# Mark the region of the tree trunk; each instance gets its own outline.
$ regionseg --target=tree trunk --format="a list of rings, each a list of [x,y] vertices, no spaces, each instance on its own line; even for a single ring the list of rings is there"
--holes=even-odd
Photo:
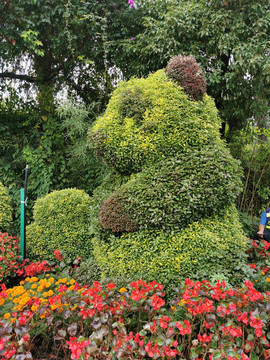
[[[43,44],[44,46],[44,56],[40,57],[41,56],[35,56],[35,62],[34,66],[36,73],[37,77],[37,81],[39,90],[37,96],[40,109],[41,116],[46,116],[50,113],[52,113],[55,108],[54,93],[54,84],[53,80],[54,76],[53,65],[52,67],[53,62],[53,58],[52,54],[51,49],[47,47],[47,44]]]

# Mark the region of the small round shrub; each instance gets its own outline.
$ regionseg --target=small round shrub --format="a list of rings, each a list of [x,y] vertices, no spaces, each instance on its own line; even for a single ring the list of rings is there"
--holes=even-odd
[[[184,93],[183,89],[165,75],[164,71],[160,70],[145,79],[132,79],[127,82],[122,82],[114,92],[108,105],[104,115],[99,118],[89,132],[89,145],[103,162],[123,175],[131,174],[142,170],[142,168],[166,158],[173,157],[179,153],[184,153],[186,149],[190,147],[199,149],[213,142],[219,141],[220,135],[219,131],[220,123],[214,101],[206,94],[200,102],[194,102]]]
[[[198,64],[193,56],[187,56],[179,54],[179,55],[172,58],[169,62],[165,70],[165,73],[183,88],[186,94],[189,94],[190,98],[196,101],[201,100],[206,91],[206,82],[203,71],[200,65]]]
[[[94,254],[101,268],[103,277],[113,277],[117,276],[139,278],[149,281],[155,280],[163,283],[170,288],[184,279],[193,275],[199,279],[210,278],[214,273],[221,273],[229,279],[232,284],[238,283],[242,280],[239,268],[246,260],[245,251],[247,247],[247,240],[243,235],[235,207],[231,206],[213,217],[205,218],[193,223],[182,230],[143,230],[133,233],[126,233],[119,237],[111,235],[108,242],[99,242],[98,238],[94,238]]]
[[[9,197],[7,188],[0,182],[0,231],[3,232],[8,231],[9,228],[11,224],[12,218],[12,211],[11,204],[10,206],[11,201],[10,197]]]
[[[195,149],[189,149],[184,156],[181,154],[163,161],[134,176],[124,185],[105,200],[100,210],[100,223],[106,229],[110,229],[114,232],[130,232],[147,228],[168,228],[179,229],[206,216],[216,214],[236,200],[237,196],[242,188],[240,178],[241,171],[238,162],[232,158],[227,148],[216,145],[201,150]]]
[[[97,234],[97,233],[105,239],[110,235],[111,231],[111,227],[112,223],[109,222],[104,228],[101,223],[102,216],[101,211],[101,206],[108,198],[109,200],[110,195],[119,189],[125,183],[130,179],[130,176],[123,176],[115,172],[109,172],[104,179],[102,184],[94,190],[93,195],[91,199],[92,201],[90,210],[91,214],[91,222],[90,231],[93,236]],[[123,215],[123,221],[126,221],[128,218],[127,214],[125,218]],[[112,217],[108,217],[108,222],[110,218]]]
[[[91,238],[89,230],[90,224],[90,214],[91,198],[84,191],[76,189],[64,189],[66,190],[55,191],[37,200],[34,206],[33,218],[34,222],[27,227],[26,235],[27,245],[27,256],[36,259],[54,260],[54,250],[56,249],[65,254],[67,261],[79,256],[82,257],[88,257],[91,253],[92,248],[91,243]]]

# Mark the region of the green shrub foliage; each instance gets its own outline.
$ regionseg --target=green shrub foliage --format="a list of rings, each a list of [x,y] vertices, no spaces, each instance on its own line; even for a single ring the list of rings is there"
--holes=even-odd
[[[0,182],[0,232],[7,232],[10,226],[12,219],[12,215],[11,200],[9,194],[8,196],[8,191],[6,187]]]
[[[200,102],[191,101],[188,95],[184,93],[183,89],[165,75],[165,71],[161,70],[144,79],[138,79],[134,78],[127,82],[122,82],[113,94],[104,115],[97,120],[89,134],[89,145],[106,164],[122,174],[129,174],[141,171],[145,167],[163,159],[173,157],[179,153],[184,153],[187,148],[195,148],[199,149],[219,139],[219,131],[220,123],[213,100],[206,94]]]
[[[37,200],[34,207],[34,222],[27,227],[27,256],[36,259],[54,259],[54,250],[57,249],[66,254],[66,259],[72,259],[78,256],[85,257],[90,255],[92,247],[89,228],[90,226],[90,210],[91,198],[83,190],[73,189],[67,189],[59,191],[54,191],[43,198]]]
[[[96,237],[94,241],[94,254],[103,271],[106,276],[116,276],[140,278],[141,277],[150,281],[157,279],[164,282],[170,288],[186,277],[194,277],[198,279],[209,278],[215,273],[221,273],[234,283],[241,279],[240,272],[238,268],[240,257],[246,258],[244,252],[247,246],[247,242],[242,232],[235,207],[231,205],[228,209],[220,211],[219,215],[202,219],[194,222],[183,229],[175,231],[155,230],[142,230],[132,233],[126,233],[119,237],[111,234],[107,242],[101,241]]]
[[[89,144],[111,169],[103,184],[94,192],[91,210],[91,226],[94,237],[94,254],[104,277],[141,277],[146,280],[156,280],[172,284],[192,274],[200,278],[218,273],[235,283],[240,279],[240,273],[237,267],[245,261],[244,251],[247,244],[233,204],[241,188],[239,163],[232,157],[219,133],[220,122],[213,101],[204,92],[197,98],[185,93],[182,84],[173,80],[161,69],[145,79],[134,79],[121,83],[112,96],[104,115],[97,120],[89,133]],[[167,66],[177,73],[177,61],[184,67],[180,58]],[[197,89],[197,78],[189,84]],[[194,59],[188,58],[187,65],[191,62],[195,67]]]
[[[181,154],[161,162],[132,177],[128,182],[104,201],[99,214],[101,223],[104,228],[110,228],[113,232],[134,231],[138,229],[156,227],[166,229],[182,228],[191,223],[211,214],[217,214],[234,200],[237,192],[241,190],[241,185],[238,174],[239,168],[237,161],[231,158],[229,151],[225,148],[220,146],[212,146],[202,150],[195,149],[186,151],[185,156]]]
[[[189,95],[191,99],[196,101],[201,100],[206,91],[206,82],[204,74],[202,69],[193,56],[186,56],[180,54],[180,55],[173,57],[169,62],[165,70],[166,74],[175,81],[184,89],[185,93]]]
[[[92,255],[91,257],[84,260],[80,263],[79,267],[77,267],[75,272],[74,272],[73,276],[79,284],[84,285],[92,285],[94,281],[99,281],[100,279],[100,270],[98,265],[95,259],[94,259]]]

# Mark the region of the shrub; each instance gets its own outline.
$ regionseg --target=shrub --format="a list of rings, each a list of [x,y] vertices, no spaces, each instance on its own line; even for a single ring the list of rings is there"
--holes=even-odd
[[[193,56],[187,56],[179,54],[179,55],[172,58],[169,62],[165,70],[165,73],[184,89],[185,93],[189,95],[191,99],[196,101],[201,100],[206,91],[206,82],[203,71],[200,65],[198,64]]]
[[[241,189],[240,176],[241,172],[237,161],[232,159],[228,150],[220,146],[213,146],[202,150],[188,150],[185,155],[177,155],[159,163],[134,176],[124,185],[105,200],[100,210],[100,219],[102,226],[106,229],[110,228],[113,232],[134,231],[141,229],[156,227],[166,229],[180,229],[206,216],[216,215],[225,207],[230,205],[236,198]]]
[[[101,268],[103,276],[140,277],[147,281],[158,280],[171,288],[179,281],[192,274],[198,279],[209,278],[215,272],[220,272],[230,280],[232,284],[241,283],[244,273],[241,274],[241,266],[246,263],[245,249],[247,248],[247,241],[242,234],[242,230],[238,220],[236,209],[232,206],[214,217],[206,218],[193,223],[182,230],[141,230],[137,232],[124,234],[120,237],[112,235],[108,238],[108,242],[101,241],[97,238],[94,239],[94,254]]]
[[[260,218],[258,217],[252,217],[245,212],[239,211],[238,212],[239,218],[244,232],[248,238],[253,238],[254,234],[258,231],[258,225],[260,222]]]
[[[12,220],[12,211],[11,204],[10,206],[11,201],[10,197],[9,197],[7,188],[0,182],[0,232],[3,232],[8,231],[10,225]]]
[[[125,206],[126,201],[125,197],[118,193],[114,193],[107,199],[106,199],[101,208],[99,214],[101,224],[104,229],[111,229],[113,232],[134,231],[138,230],[138,226],[134,221],[133,223],[131,219]]]
[[[127,82],[122,82],[114,92],[103,116],[99,118],[92,128],[89,133],[89,145],[106,165],[115,169],[122,174],[129,174],[140,171],[145,166],[169,157],[173,157],[178,153],[183,153],[188,147],[201,148],[213,142],[219,142],[219,120],[213,100],[205,95],[201,102],[194,102],[186,95],[180,87],[166,76],[162,69],[145,79],[132,79]]]
[[[33,217],[35,221],[27,227],[27,252],[31,258],[44,259],[54,259],[54,249],[57,249],[65,253],[68,260],[72,259],[77,256],[86,257],[91,253],[91,239],[89,230],[90,222],[90,209],[91,199],[84,191],[75,189],[64,189],[66,190],[55,191],[42,198],[38,199],[35,204]]]
[[[100,214],[101,209],[101,205],[109,198],[112,193],[117,191],[124,184],[130,179],[130,176],[123,176],[111,170],[104,179],[103,183],[99,187],[95,189],[93,197],[91,199],[91,205],[90,209],[91,217],[91,224],[90,229],[91,235],[96,236],[94,235],[99,234],[99,237],[106,240],[111,233],[110,227],[108,225],[108,229],[104,228],[101,224],[102,214]],[[122,219],[125,219],[124,215]],[[125,217],[128,219],[128,216]]]
[[[172,284],[193,273],[198,277],[223,275],[231,281],[237,283],[243,278],[243,271],[238,271],[238,266],[245,268],[241,258],[245,258],[245,242],[235,208],[231,206],[239,192],[241,172],[238,163],[233,159],[219,133],[220,123],[214,103],[206,94],[202,96],[201,101],[194,101],[179,85],[160,70],[144,79],[132,79],[127,82],[122,82],[114,92],[103,116],[97,119],[89,134],[89,144],[110,168],[115,179],[109,184],[109,179],[95,191],[92,204],[92,224],[94,255],[102,271],[102,275],[108,277],[141,277],[147,281],[155,279]]]

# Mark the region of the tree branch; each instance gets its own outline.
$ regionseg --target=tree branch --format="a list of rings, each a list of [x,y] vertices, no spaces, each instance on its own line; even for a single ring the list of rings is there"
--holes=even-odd
[[[8,78],[13,79],[24,80],[31,83],[35,83],[38,82],[38,81],[37,77],[33,77],[25,74],[17,74],[13,72],[2,72],[4,73],[0,73],[0,78]]]

